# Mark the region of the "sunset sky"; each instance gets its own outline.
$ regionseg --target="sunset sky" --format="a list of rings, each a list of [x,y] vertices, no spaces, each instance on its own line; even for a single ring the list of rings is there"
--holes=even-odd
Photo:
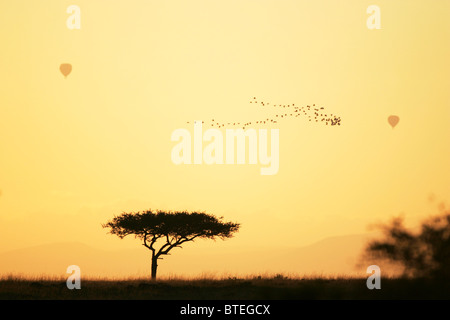
[[[205,211],[242,224],[240,232],[226,242],[201,241],[190,246],[202,248],[302,246],[333,236],[365,233],[369,224],[386,221],[402,212],[410,225],[436,211],[440,203],[450,204],[450,18],[450,0],[385,0],[368,1],[296,0],[228,0],[118,1],[56,0],[46,1],[16,0],[0,2],[0,252],[49,243],[76,241],[101,249],[136,248],[139,242],[131,238],[123,240],[108,234],[100,225],[119,213],[149,209]],[[184,128],[193,132],[193,120],[251,121],[268,117],[272,113],[249,103],[253,97],[276,104],[317,105],[342,118],[342,126],[326,126],[300,117],[254,128],[279,129],[279,172],[275,175],[260,175],[260,165],[175,165],[171,160],[171,150],[177,144],[170,139],[174,130]],[[81,10],[81,30],[69,30],[66,25],[68,5],[77,4]],[[366,25],[368,6],[374,4],[381,8],[381,30],[369,30]],[[74,67],[66,80],[58,68],[64,62]],[[387,122],[388,115],[398,115],[401,121],[393,130]]]

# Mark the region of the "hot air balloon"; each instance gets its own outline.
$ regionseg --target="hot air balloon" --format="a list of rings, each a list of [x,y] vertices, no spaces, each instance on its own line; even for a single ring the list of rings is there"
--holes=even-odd
[[[71,73],[72,69],[72,65],[67,63],[64,63],[60,65],[60,70],[62,74],[66,77]]]
[[[392,115],[388,117],[388,121],[389,123],[392,127],[393,128],[397,125],[399,121],[399,117],[395,115]]]

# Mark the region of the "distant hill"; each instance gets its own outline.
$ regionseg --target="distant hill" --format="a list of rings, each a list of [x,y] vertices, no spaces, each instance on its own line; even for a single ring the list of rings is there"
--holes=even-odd
[[[351,235],[328,238],[308,246],[296,248],[274,248],[270,249],[233,247],[215,249],[195,248],[195,243],[182,249],[174,249],[173,255],[166,256],[159,263],[158,271],[160,276],[177,275],[233,276],[237,275],[270,273],[322,275],[353,274],[365,275],[365,269],[355,269],[356,264],[364,246],[368,239],[368,235]],[[102,250],[80,243],[57,243],[26,248],[0,254],[0,274],[23,274],[39,276],[45,275],[66,277],[67,266],[74,264],[80,266],[83,275],[107,277],[147,276],[150,269],[150,252],[142,246],[135,249],[110,251]]]

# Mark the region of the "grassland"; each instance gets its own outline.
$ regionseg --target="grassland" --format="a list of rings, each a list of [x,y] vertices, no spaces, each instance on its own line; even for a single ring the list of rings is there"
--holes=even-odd
[[[76,299],[90,300],[107,299],[122,299],[187,300],[221,300],[225,299],[242,300],[250,299],[263,300],[334,299],[450,299],[450,285],[446,282],[415,279],[404,279],[398,278],[382,279],[381,290],[369,290],[366,286],[366,278],[293,278],[277,275],[272,277],[252,276],[254,277],[211,279],[207,278],[187,279],[178,279],[174,278],[151,281],[143,278],[127,279],[87,279],[82,281],[80,290],[69,290],[66,285],[66,278],[30,278],[7,276],[0,278],[0,299],[5,300],[40,299],[38,300],[57,299],[67,300]]]

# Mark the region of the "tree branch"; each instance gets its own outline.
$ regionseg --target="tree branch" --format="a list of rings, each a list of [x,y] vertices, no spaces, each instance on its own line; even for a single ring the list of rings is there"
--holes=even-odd
[[[180,245],[185,242],[190,241],[192,241],[197,237],[202,235],[202,233],[200,233],[189,238],[185,237],[181,237],[176,241],[173,243],[167,243],[159,249],[157,254],[155,255],[158,257],[161,255],[167,255],[169,251],[176,247],[181,247]]]
[[[147,232],[145,232],[144,235],[144,243],[143,245],[149,249],[152,250],[154,256],[156,250],[153,246],[154,244],[160,236],[158,235],[152,235],[152,240],[151,238],[150,244],[147,244],[147,238],[150,234]]]

